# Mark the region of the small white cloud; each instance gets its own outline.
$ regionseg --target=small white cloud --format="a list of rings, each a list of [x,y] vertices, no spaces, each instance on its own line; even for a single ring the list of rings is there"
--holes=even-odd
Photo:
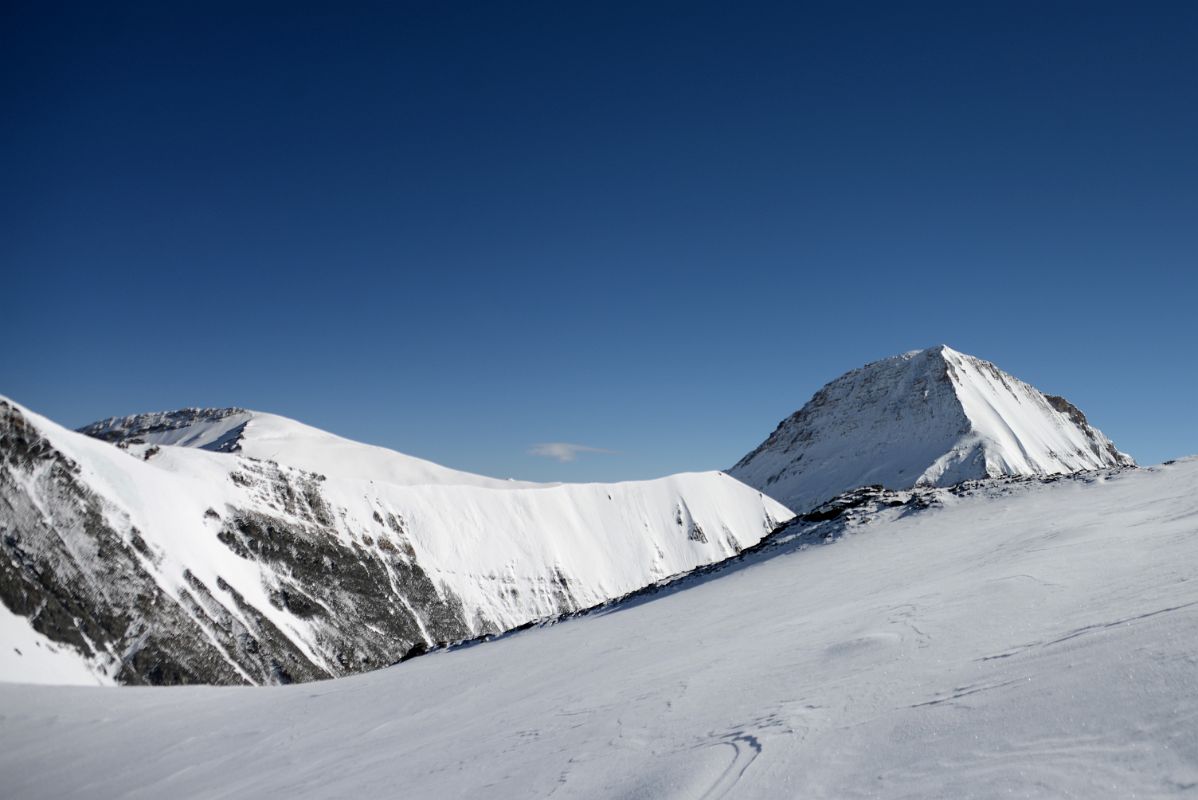
[[[527,451],[531,455],[551,458],[563,463],[574,461],[580,453],[614,454],[611,450],[583,445],[564,442],[537,443]]]

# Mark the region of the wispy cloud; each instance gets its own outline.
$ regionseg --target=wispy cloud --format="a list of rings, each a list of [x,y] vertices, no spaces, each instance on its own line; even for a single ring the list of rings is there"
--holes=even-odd
[[[537,443],[527,451],[531,455],[551,458],[563,463],[574,461],[580,453],[615,454],[612,450],[565,442]]]

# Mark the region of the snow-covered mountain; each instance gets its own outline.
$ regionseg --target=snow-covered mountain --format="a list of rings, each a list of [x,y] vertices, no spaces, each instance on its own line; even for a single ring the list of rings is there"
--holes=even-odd
[[[1110,470],[1047,478],[993,479],[953,489],[858,493],[773,535],[767,547],[710,574],[688,577],[672,588],[584,617],[316,686],[99,689],[0,685],[0,774],[11,797],[361,797],[402,791],[414,797],[691,798],[1062,798],[1193,797],[1198,772],[1198,459],[1156,469]]]
[[[384,449],[346,440],[282,417],[240,409],[188,410],[106,420],[74,433],[8,400],[0,398],[0,602],[0,625],[14,646],[0,654],[0,675],[11,680],[60,680],[132,683],[274,683],[338,676],[391,664],[415,648],[493,633],[604,602],[658,580],[718,561],[755,543],[792,514],[779,504],[720,472],[683,474],[650,481],[607,484],[534,484],[476,476]]]
[[[1045,394],[988,363],[942,345],[877,361],[843,375],[820,389],[804,407],[781,423],[766,440],[728,472],[800,513],[854,486],[879,485],[896,489],[918,486],[950,486],[966,480],[1007,475],[1043,475],[1135,464],[1064,398]]]

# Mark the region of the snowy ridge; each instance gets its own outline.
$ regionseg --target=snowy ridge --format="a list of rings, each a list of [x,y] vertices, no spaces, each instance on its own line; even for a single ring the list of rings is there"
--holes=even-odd
[[[1099,431],[1090,426],[1081,412],[1062,398],[1048,396],[987,362],[941,346],[876,361],[824,385],[803,408],[781,423],[764,442],[728,472],[800,512],[851,488],[875,484],[898,490],[919,485],[948,486],[966,480],[1005,475],[1043,475],[1134,464]]]
[[[502,480],[451,469],[432,462],[384,448],[352,441],[281,416],[238,408],[220,409],[187,409],[110,418],[79,428],[80,433],[114,443],[172,445],[239,453],[246,456],[320,473],[331,471],[342,477],[401,485],[445,484],[501,488],[534,487],[542,484]]]
[[[14,534],[5,544],[13,572],[0,576],[5,604],[55,641],[73,644],[100,679],[124,682],[281,682],[347,674],[392,663],[414,646],[464,639],[603,602],[656,580],[725,558],[754,543],[791,515],[785,508],[722,473],[689,473],[655,480],[612,484],[530,484],[471,475],[377,447],[355,443],[281,417],[242,410],[140,416],[88,427],[113,443],[64,429],[10,401],[0,400],[0,526]],[[58,575],[56,590],[48,592],[33,575]],[[81,607],[96,612],[81,627],[70,622]],[[76,586],[95,586],[77,597]],[[23,680],[20,670],[3,677]]]

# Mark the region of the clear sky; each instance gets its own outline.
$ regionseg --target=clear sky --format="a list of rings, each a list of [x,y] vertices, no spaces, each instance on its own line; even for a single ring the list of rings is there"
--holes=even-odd
[[[730,466],[828,380],[871,359],[942,342],[995,363],[1046,391],[1068,396],[1123,448],[1148,463],[1198,450],[1198,3],[392,3],[29,3],[5,3],[0,31],[0,270],[0,392],[71,427],[108,415],[197,405],[254,407],[475,472],[535,479],[620,479]]]

